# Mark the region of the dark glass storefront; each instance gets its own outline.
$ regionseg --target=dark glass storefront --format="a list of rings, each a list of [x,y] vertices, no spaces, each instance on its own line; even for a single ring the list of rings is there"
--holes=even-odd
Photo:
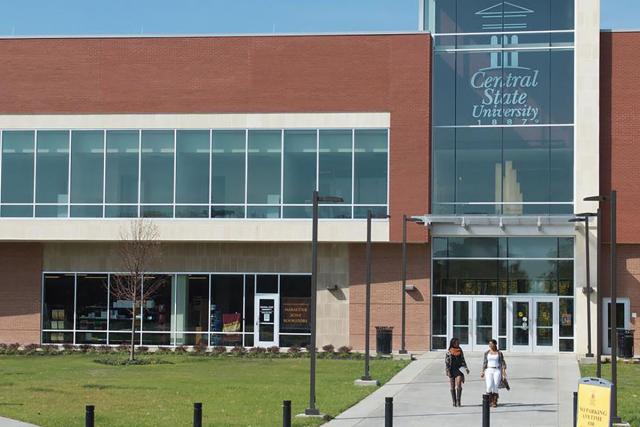
[[[138,344],[153,346],[199,345],[204,346],[306,346],[309,341],[310,276],[297,274],[179,274],[155,274],[145,276],[145,286],[159,283],[157,292],[145,301],[141,310],[136,315],[135,338]],[[117,274],[97,273],[45,273],[43,280],[43,343],[58,344],[102,344],[115,345],[129,342],[132,322],[131,301],[117,298],[113,292],[113,282],[119,279]],[[272,306],[269,320],[270,334],[267,341],[256,329],[256,314],[264,311],[261,301]]]

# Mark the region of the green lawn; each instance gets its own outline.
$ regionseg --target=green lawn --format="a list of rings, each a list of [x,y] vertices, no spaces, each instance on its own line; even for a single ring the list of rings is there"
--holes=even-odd
[[[308,404],[308,384],[309,360],[305,358],[295,359],[262,359],[176,355],[158,356],[174,364],[131,366],[107,366],[93,362],[99,355],[91,354],[59,356],[0,356],[0,415],[30,422],[43,426],[84,426],[84,405],[93,403],[96,407],[96,426],[188,426],[192,422],[193,402],[203,402],[203,424],[209,426],[276,426],[282,423],[282,400],[292,400],[293,414],[301,413]],[[354,387],[353,381],[362,374],[363,360],[318,360],[317,373],[317,405],[323,413],[335,416],[370,393],[374,389]],[[408,363],[403,361],[371,360],[372,375],[384,383]],[[320,426],[320,421],[294,419],[294,426]]]
[[[632,427],[640,427],[640,365],[623,364],[618,363],[618,415],[625,421],[629,422]],[[581,370],[583,376],[595,376],[595,365],[582,365]],[[602,364],[602,374],[604,379],[611,379],[611,364]]]

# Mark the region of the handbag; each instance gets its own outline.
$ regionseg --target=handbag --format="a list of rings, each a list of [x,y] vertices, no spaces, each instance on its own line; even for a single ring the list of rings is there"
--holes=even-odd
[[[508,391],[510,391],[510,386],[507,379],[503,377],[502,377],[498,388],[501,389],[505,389]]]

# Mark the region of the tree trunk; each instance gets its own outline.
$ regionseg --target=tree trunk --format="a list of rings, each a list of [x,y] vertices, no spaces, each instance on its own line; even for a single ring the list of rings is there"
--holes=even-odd
[[[134,291],[132,305],[132,319],[131,332],[130,349],[129,360],[132,361],[135,359],[135,325],[136,315],[137,309],[136,311],[137,293],[137,282]]]

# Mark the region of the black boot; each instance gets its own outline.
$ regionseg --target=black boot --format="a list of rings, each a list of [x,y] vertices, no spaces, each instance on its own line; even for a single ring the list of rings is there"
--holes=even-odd
[[[456,389],[456,396],[457,406],[460,407],[461,407],[461,399],[462,389],[461,387]]]
[[[453,404],[454,408],[455,407],[457,406],[456,391],[453,389],[450,390]]]

